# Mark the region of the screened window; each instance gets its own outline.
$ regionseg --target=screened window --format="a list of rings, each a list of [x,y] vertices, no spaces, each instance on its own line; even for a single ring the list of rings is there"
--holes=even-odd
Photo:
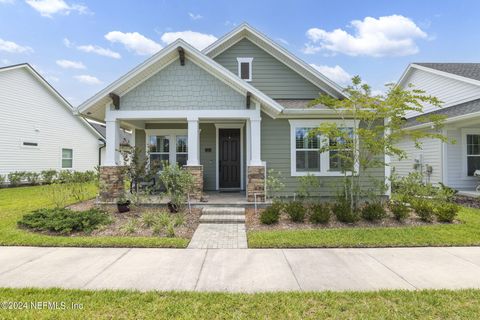
[[[252,79],[252,64],[253,58],[237,58],[238,66],[238,76],[242,79],[247,81],[251,81]]]
[[[295,132],[296,152],[296,167],[297,171],[301,172],[320,171],[320,155],[319,151],[320,145],[320,136],[311,136],[311,132],[314,128],[296,128]]]
[[[73,149],[69,149],[63,148],[62,151],[62,168],[65,169],[69,169],[73,168]]]
[[[467,176],[473,176],[475,171],[480,169],[480,134],[466,134],[467,152]]]

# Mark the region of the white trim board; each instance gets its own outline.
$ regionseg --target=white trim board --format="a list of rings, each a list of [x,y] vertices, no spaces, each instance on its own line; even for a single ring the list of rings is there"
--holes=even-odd
[[[240,189],[243,190],[245,189],[245,183],[244,148],[244,140],[243,135],[245,123],[215,123],[216,133],[216,190],[220,190],[219,181],[219,129],[240,129],[240,154],[241,162],[240,173],[241,177],[240,184]],[[247,148],[248,149],[248,144]]]

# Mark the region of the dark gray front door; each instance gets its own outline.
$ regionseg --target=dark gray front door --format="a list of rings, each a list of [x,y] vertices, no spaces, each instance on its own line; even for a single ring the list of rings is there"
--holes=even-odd
[[[240,129],[219,129],[219,187],[228,189],[235,188],[240,188],[241,175],[240,138]]]

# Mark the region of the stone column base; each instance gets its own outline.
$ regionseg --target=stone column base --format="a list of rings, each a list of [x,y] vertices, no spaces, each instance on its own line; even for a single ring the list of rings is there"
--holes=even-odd
[[[247,177],[248,181],[247,190],[247,202],[255,202],[255,193],[257,201],[264,202],[265,200],[265,185],[266,175],[265,170],[266,170],[265,166],[247,166]]]
[[[124,182],[123,171],[124,167],[120,166],[101,166],[99,170],[100,175],[99,180],[100,191],[99,192],[100,201],[105,202],[116,202],[123,195],[125,191],[124,186]]]
[[[203,165],[185,165],[183,168],[192,174],[192,175],[194,179],[194,184],[193,189],[190,195],[192,199],[201,200],[201,199],[203,195]]]

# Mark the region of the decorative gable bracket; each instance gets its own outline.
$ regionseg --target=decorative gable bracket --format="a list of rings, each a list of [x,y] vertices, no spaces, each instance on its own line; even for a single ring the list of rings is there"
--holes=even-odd
[[[182,47],[178,47],[178,51],[180,60],[180,63],[183,67],[185,64],[185,53],[183,48]]]
[[[112,92],[108,94],[110,95],[109,96],[112,100],[113,104],[115,108],[115,110],[119,110],[120,108],[120,97],[116,94]]]

